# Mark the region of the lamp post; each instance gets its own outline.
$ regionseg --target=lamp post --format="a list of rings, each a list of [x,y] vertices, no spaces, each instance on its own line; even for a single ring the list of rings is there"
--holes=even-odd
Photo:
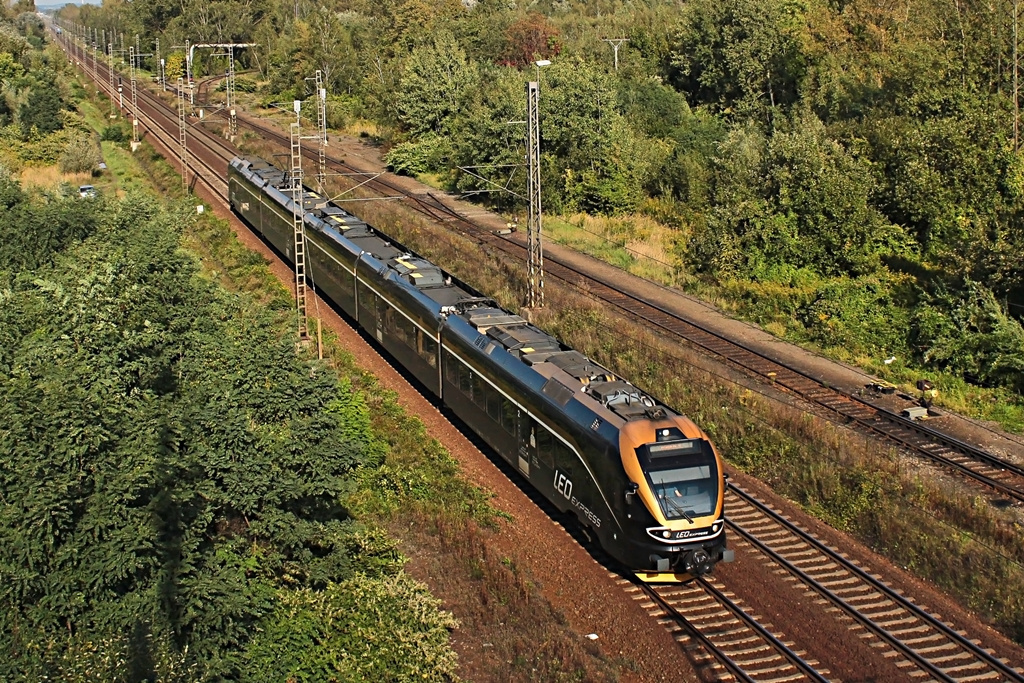
[[[540,68],[551,65],[551,60],[536,60],[537,80],[527,83],[527,134],[528,200],[527,238],[528,244],[528,292],[527,307],[532,308],[539,308],[544,306],[542,227],[542,215],[540,177],[540,140],[539,115]]]
[[[537,81],[539,84],[540,78],[540,68],[543,67],[550,66],[552,62],[549,60],[544,59],[540,60],[534,62],[536,68],[537,74]]]

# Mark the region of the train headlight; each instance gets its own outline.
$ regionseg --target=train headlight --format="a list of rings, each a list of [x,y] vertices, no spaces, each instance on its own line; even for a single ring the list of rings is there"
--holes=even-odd
[[[717,522],[713,524],[712,529],[713,532],[716,533],[719,531],[721,525]]]
[[[667,529],[662,532],[662,534],[663,538],[667,539],[671,538],[672,534],[673,533],[669,530]]]

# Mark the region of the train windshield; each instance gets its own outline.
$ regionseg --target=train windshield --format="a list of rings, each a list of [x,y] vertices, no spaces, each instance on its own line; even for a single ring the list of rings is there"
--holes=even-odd
[[[649,444],[641,449],[646,452],[647,475],[664,514],[667,519],[690,519],[713,514],[717,508],[718,482],[719,475],[714,455],[709,445],[701,439],[676,442]]]

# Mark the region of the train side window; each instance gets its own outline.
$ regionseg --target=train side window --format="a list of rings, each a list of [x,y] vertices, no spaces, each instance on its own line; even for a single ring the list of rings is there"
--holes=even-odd
[[[459,389],[468,397],[472,398],[472,372],[470,368],[464,364],[460,362],[458,370],[459,374]]]
[[[502,412],[502,396],[489,385],[486,389],[486,402],[488,414],[495,423],[500,423]]]
[[[572,475],[576,462],[576,457],[572,450],[568,448],[565,444],[560,441],[556,441],[554,449],[555,464],[558,469],[568,475]]]
[[[417,341],[417,329],[412,321],[409,320],[403,316],[401,316],[401,323],[403,331],[402,337],[407,346],[418,352]]]
[[[535,428],[536,446],[538,457],[543,464],[550,468],[554,468],[554,448],[555,438],[544,426],[537,424]]]
[[[516,435],[516,426],[518,414],[516,406],[509,399],[501,398],[501,425],[510,435]]]
[[[471,373],[472,391],[472,397],[474,402],[482,409],[486,409],[485,386],[481,377],[474,372]]]
[[[436,367],[437,357],[437,343],[435,339],[419,330],[416,333],[418,341],[418,354],[432,367]]]
[[[444,351],[443,354],[443,366],[445,379],[451,384],[458,387],[458,366],[462,364],[454,358],[454,357],[450,352]]]
[[[360,290],[360,303],[368,315],[373,319],[377,319],[377,296],[364,286]]]

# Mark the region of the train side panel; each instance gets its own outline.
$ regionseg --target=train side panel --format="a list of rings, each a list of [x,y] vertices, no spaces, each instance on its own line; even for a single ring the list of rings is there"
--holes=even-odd
[[[352,254],[341,239],[337,239],[329,232],[307,231],[309,265],[314,286],[354,319],[356,315],[354,276],[356,254]]]

